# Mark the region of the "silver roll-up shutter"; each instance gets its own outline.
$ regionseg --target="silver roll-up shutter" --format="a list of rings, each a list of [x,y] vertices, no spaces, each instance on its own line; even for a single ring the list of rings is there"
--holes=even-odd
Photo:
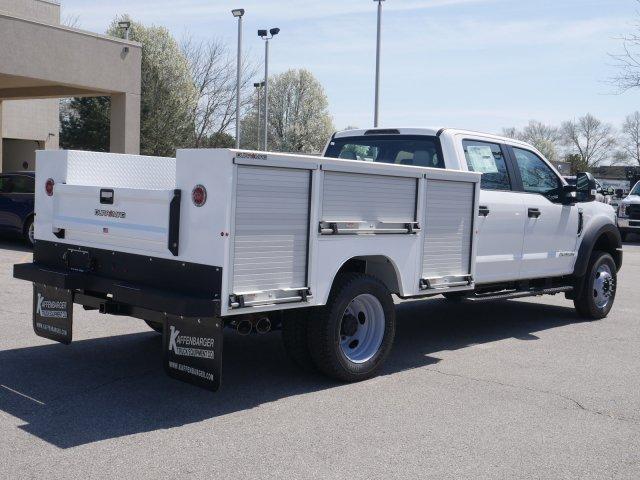
[[[352,221],[398,223],[415,222],[417,186],[417,179],[414,178],[326,171],[324,179],[322,206],[322,219],[327,222]]]
[[[287,289],[301,289],[307,286],[308,237],[309,231],[310,171],[296,169],[239,165],[237,169],[237,175],[233,264],[233,294]]]
[[[434,278],[452,276],[464,276],[470,274],[474,201],[474,184],[466,182],[434,180],[428,180],[426,186],[426,213],[424,239],[423,270],[423,278]]]

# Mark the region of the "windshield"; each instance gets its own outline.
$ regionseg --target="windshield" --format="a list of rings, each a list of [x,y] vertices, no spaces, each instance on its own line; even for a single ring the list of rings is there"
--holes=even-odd
[[[631,190],[630,195],[633,195],[640,196],[640,182],[638,182],[634,187],[632,191]]]
[[[440,149],[438,137],[399,135],[377,135],[375,136],[358,136],[332,139],[325,154],[326,157],[373,162],[437,168],[445,168]]]

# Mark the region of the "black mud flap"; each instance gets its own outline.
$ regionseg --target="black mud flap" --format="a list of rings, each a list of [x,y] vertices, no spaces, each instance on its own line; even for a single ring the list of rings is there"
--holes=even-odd
[[[208,317],[196,318],[167,315],[164,325],[163,341],[165,370],[170,377],[178,379],[212,391],[217,391],[221,383],[223,334],[222,322],[221,318]]]
[[[65,344],[69,344],[72,342],[73,310],[73,291],[34,283],[33,290],[33,327],[36,335]]]

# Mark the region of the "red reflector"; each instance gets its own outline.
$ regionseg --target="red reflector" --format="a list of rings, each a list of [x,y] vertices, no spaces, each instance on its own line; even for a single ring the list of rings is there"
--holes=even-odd
[[[55,183],[53,179],[49,178],[46,182],[45,185],[45,189],[46,193],[48,196],[52,196],[54,191],[54,187]]]
[[[206,203],[207,197],[207,192],[205,187],[201,185],[196,185],[192,192],[192,201],[196,207],[202,207]]]

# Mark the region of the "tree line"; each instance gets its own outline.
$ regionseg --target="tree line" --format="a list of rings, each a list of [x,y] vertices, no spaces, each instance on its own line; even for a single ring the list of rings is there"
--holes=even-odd
[[[111,36],[123,38],[123,33],[118,27],[118,21],[131,21],[130,39],[142,44],[141,99],[141,155],[174,156],[176,148],[235,147],[235,138],[228,133],[236,121],[236,66],[235,51],[221,40],[197,41],[189,36],[178,42],[165,27],[147,26],[121,15],[112,22],[106,33]],[[327,97],[320,83],[306,70],[290,70],[270,78],[269,150],[296,152],[319,152],[334,129],[328,110]],[[85,97],[62,101],[60,113],[60,143],[62,148],[98,151],[109,151],[110,97]],[[241,148],[257,148],[257,93],[252,86],[258,70],[255,61],[245,56],[243,60],[241,119]]]
[[[564,161],[571,165],[572,172],[583,171],[589,171],[596,167],[604,165],[633,165],[640,166],[640,112],[637,111],[627,116],[618,130],[608,123],[602,121],[589,113],[576,119],[563,122],[558,126],[549,125],[532,119],[523,129],[512,128],[506,128],[501,132],[504,136],[524,141],[534,146],[547,158],[552,161]]]

